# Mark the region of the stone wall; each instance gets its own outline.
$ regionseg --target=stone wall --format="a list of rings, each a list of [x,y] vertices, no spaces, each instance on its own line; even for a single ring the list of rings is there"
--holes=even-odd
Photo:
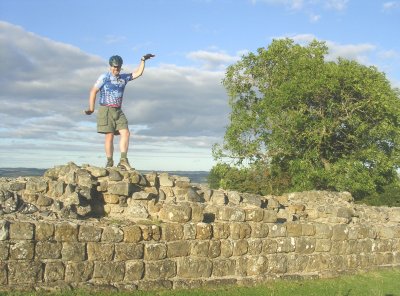
[[[260,196],[220,190],[211,190],[204,185],[191,183],[188,178],[155,173],[143,175],[136,171],[131,172],[87,166],[80,166],[71,163],[47,170],[43,177],[0,179],[0,290],[29,289],[70,289],[79,288],[129,290],[167,289],[230,285],[248,285],[278,278],[292,279],[328,277],[384,267],[400,267],[400,208],[372,207],[354,204],[349,193],[315,191],[289,194],[281,196]]]

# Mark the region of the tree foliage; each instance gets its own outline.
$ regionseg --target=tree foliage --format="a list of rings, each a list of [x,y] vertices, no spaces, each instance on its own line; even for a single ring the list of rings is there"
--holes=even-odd
[[[290,39],[280,39],[272,42],[268,48],[259,48],[256,53],[249,53],[236,63],[228,67],[223,83],[229,94],[231,107],[230,122],[226,130],[223,145],[214,147],[213,153],[216,159],[222,160],[229,158],[237,165],[261,163],[268,168],[272,178],[289,178],[287,190],[294,191],[316,189],[344,190],[352,192],[358,198],[381,190],[384,186],[397,180],[397,172],[400,162],[399,156],[400,110],[399,91],[391,87],[390,83],[383,73],[372,66],[366,66],[354,61],[340,58],[335,61],[327,61],[328,49],[324,42],[314,41],[304,46],[295,43]]]

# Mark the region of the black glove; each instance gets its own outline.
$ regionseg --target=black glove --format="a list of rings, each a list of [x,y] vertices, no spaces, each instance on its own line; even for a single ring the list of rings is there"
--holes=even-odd
[[[155,55],[153,54],[148,54],[144,55],[141,59],[143,61],[145,61],[151,58],[155,57]]]

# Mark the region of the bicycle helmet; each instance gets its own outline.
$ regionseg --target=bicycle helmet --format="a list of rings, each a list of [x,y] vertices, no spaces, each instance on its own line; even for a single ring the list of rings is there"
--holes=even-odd
[[[109,60],[109,64],[110,66],[121,67],[123,63],[123,59],[118,55],[113,55],[115,56],[111,56]]]

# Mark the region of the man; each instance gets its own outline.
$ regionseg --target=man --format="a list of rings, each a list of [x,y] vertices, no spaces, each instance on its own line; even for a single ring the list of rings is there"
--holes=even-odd
[[[139,67],[131,73],[127,74],[120,73],[123,62],[122,57],[115,55],[109,58],[110,71],[100,76],[90,91],[89,100],[89,109],[84,112],[89,116],[94,112],[97,93],[100,91],[99,109],[97,117],[97,132],[105,135],[105,150],[107,158],[106,168],[114,165],[113,157],[114,147],[114,135],[120,135],[120,141],[119,145],[121,154],[120,162],[117,166],[128,171],[132,169],[129,163],[127,156],[130,134],[128,126],[128,122],[124,114],[121,109],[124,91],[126,84],[130,81],[140,77],[143,73],[145,66],[145,61],[153,57],[153,54],[146,54],[141,59]]]

